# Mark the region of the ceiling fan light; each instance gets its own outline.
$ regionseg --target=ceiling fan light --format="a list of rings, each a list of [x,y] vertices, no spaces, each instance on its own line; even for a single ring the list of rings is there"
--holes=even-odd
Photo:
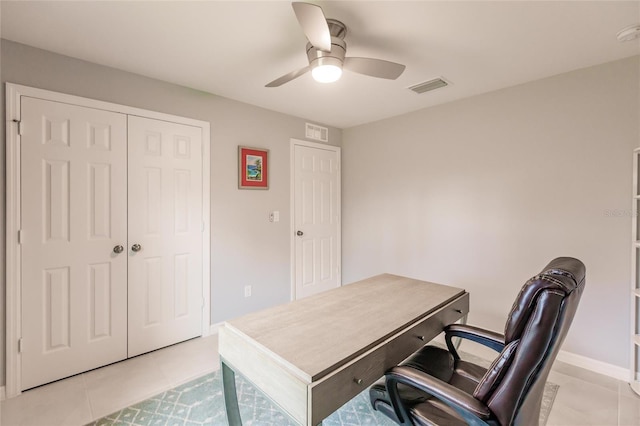
[[[336,65],[328,64],[323,64],[325,65],[320,65],[312,69],[312,76],[315,81],[322,83],[331,83],[336,81],[340,79],[342,74],[342,68]]]

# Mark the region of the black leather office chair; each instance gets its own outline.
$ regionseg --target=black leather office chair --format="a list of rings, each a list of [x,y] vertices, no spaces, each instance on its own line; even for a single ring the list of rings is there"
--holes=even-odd
[[[444,328],[448,350],[433,346],[424,346],[399,365],[388,371],[384,378],[370,388],[370,397],[373,407],[400,424],[453,426],[460,425],[537,425],[546,379],[575,314],[585,284],[585,265],[577,259],[562,257],[552,261],[538,274],[525,283],[514,304],[506,323],[504,335],[471,326],[454,324]],[[452,342],[452,336],[475,341],[501,352],[488,369],[461,360]]]

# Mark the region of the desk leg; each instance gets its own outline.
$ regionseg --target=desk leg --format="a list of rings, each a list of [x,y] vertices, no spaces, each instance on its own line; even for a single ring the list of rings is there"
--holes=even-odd
[[[242,423],[239,411],[235,381],[235,372],[223,362],[221,362],[223,385],[223,393],[225,404],[227,419],[230,426],[242,426]]]
[[[462,341],[462,338],[456,337],[453,338],[456,339],[454,345],[455,349],[459,349],[459,347]],[[465,314],[459,321],[460,324],[466,325],[467,323],[468,314]]]

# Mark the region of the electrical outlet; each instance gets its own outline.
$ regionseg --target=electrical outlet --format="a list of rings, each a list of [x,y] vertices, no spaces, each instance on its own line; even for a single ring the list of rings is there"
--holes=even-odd
[[[252,292],[252,288],[251,285],[246,285],[244,288],[244,297],[251,297]]]

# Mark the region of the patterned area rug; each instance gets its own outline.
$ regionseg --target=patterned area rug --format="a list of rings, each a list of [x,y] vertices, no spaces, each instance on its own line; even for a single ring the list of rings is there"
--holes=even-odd
[[[193,426],[200,425],[227,426],[222,389],[221,371],[216,371],[170,390],[93,422],[90,426],[117,425],[156,426]],[[245,426],[297,426],[264,395],[238,374],[236,374],[236,384],[241,417]],[[364,391],[323,421],[322,426],[396,425],[392,421],[372,408],[368,396],[368,391]],[[545,425],[559,386],[551,383],[546,383],[540,418],[540,426]]]

